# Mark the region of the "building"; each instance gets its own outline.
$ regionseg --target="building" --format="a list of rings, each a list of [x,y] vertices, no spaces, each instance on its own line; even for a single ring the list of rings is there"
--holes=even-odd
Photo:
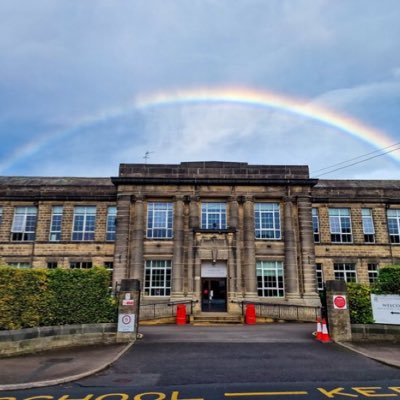
[[[114,288],[125,278],[135,278],[142,282],[143,302],[197,300],[196,310],[238,312],[238,302],[243,300],[311,306],[319,305],[318,291],[326,279],[340,279],[365,283],[373,282],[380,267],[400,261],[400,181],[355,181],[310,179],[307,166],[272,166],[230,162],[185,162],[175,165],[139,164],[121,164],[118,178],[46,178],[0,177],[0,256],[2,261],[17,267],[72,268],[89,268],[94,265],[104,265],[113,271]]]

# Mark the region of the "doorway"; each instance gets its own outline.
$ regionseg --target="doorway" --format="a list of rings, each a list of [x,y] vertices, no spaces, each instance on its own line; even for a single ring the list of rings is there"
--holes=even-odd
[[[201,304],[202,312],[227,312],[227,293],[226,286],[227,278],[202,278],[202,287]]]

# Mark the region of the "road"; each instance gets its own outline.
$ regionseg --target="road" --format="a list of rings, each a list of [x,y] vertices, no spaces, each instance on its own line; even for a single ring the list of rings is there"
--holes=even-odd
[[[26,399],[35,396],[35,400],[70,400],[74,399],[97,400],[179,400],[199,399],[208,400],[231,399],[319,399],[336,398],[340,399],[363,398],[400,398],[400,370],[371,360],[333,343],[323,344],[316,341],[311,334],[315,324],[290,324],[286,323],[250,326],[212,327],[175,326],[146,327],[140,328],[145,337],[138,342],[114,365],[98,374],[79,381],[61,386],[8,393],[7,396],[14,396],[18,399]]]

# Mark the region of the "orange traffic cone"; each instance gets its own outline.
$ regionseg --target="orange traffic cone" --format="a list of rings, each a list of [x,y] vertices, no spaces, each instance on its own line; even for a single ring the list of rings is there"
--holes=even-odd
[[[323,343],[328,343],[332,342],[331,338],[330,338],[325,319],[322,319],[322,333],[320,341]]]
[[[317,323],[316,340],[317,340],[321,341],[322,337],[322,330],[321,319],[319,316],[317,319]]]

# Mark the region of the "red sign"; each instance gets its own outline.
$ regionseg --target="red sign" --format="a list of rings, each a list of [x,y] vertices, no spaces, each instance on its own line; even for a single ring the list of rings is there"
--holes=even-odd
[[[333,300],[334,308],[337,309],[347,309],[347,303],[346,296],[342,295],[335,295],[333,296]]]

